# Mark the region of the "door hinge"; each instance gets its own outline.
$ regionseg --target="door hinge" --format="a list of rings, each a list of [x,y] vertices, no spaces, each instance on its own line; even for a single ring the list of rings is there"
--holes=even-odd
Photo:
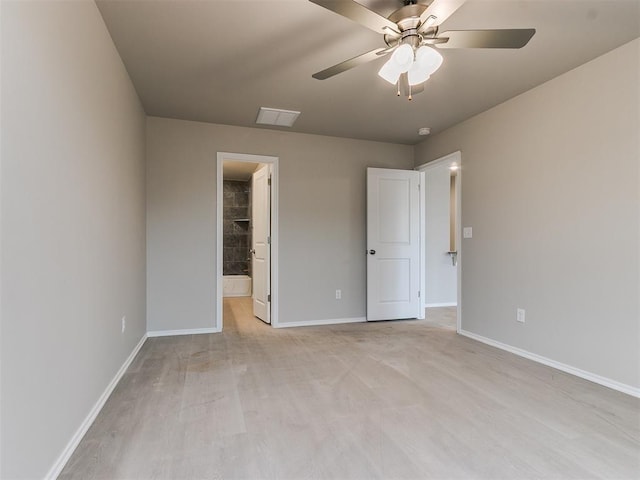
[[[271,243],[271,239],[269,235],[267,238],[267,244],[270,244]]]
[[[271,296],[269,293],[267,296],[267,302],[271,302]]]
[[[268,185],[271,186],[272,182],[271,176],[269,176],[268,179]]]
[[[422,297],[421,296],[421,294],[419,290],[418,292],[418,298]]]

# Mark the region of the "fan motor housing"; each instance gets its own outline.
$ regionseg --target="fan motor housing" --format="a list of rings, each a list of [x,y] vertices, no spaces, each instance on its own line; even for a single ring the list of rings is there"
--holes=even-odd
[[[420,17],[427,8],[431,2],[424,4],[419,4],[412,0],[405,0],[405,5],[391,14],[388,19],[396,24],[401,35],[389,34],[384,34],[384,40],[387,46],[391,47],[407,43],[417,48],[422,42],[423,38],[428,37],[434,37],[437,33],[437,27],[429,27],[426,31],[419,33],[418,29],[420,26]]]

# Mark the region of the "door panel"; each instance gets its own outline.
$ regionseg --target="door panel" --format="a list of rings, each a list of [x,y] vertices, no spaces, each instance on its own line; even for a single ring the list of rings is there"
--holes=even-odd
[[[383,178],[378,180],[378,211],[379,209],[378,235],[379,241],[386,244],[403,244],[408,245],[410,241],[410,185],[409,179],[385,179]]]
[[[414,171],[368,168],[367,176],[367,320],[385,320],[420,317],[420,267],[421,263],[420,240],[420,185],[421,173]]]
[[[253,291],[253,315],[270,324],[270,305],[269,301],[270,287],[270,189],[269,181],[270,171],[270,165],[265,165],[257,170],[252,177],[252,269]]]
[[[406,302],[410,301],[411,274],[411,267],[409,259],[379,259],[377,263],[379,272],[378,277],[378,283],[379,299],[381,303],[398,302]]]

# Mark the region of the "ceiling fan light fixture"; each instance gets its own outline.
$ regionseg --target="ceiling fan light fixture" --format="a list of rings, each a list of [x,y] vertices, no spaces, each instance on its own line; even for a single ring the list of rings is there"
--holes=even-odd
[[[394,51],[390,60],[389,61],[395,63],[397,69],[402,73],[406,73],[410,68],[414,61],[414,51],[412,46],[408,44],[402,44]]]
[[[414,55],[413,48],[408,44],[404,44],[396,48],[391,57],[382,67],[377,74],[391,84],[395,84],[398,82],[400,75],[407,72],[411,68],[414,63]]]
[[[420,84],[426,82],[430,78],[430,74],[426,71],[421,70],[419,65],[415,62],[410,69],[408,73],[408,83],[412,86]]]
[[[424,46],[419,47],[415,54],[416,59],[415,63],[418,65],[421,71],[427,73],[429,76],[437,71],[443,63],[443,57],[439,52],[432,48],[422,45]]]
[[[440,32],[438,26],[443,24],[466,0],[401,0],[404,5],[387,17],[359,3],[360,0],[310,0],[311,2],[358,23],[378,33],[382,33],[384,42],[389,48],[379,48],[342,62],[312,75],[315,78],[323,80],[362,64],[366,63],[392,51],[391,57],[378,72],[379,76],[397,87],[398,95],[406,95],[410,100],[413,92],[418,93],[423,90],[422,84],[441,66],[443,59],[439,53],[425,45],[434,45],[439,48],[516,49],[523,48],[537,31],[533,28],[476,30],[456,30]]]
[[[397,83],[402,72],[400,72],[398,68],[390,60],[386,62],[378,72],[379,76],[391,84],[395,84]]]
[[[430,77],[442,64],[443,60],[442,56],[438,52],[431,48],[426,46],[420,46],[416,52],[415,58],[416,58],[408,73],[408,81],[410,85],[416,85],[427,81]]]

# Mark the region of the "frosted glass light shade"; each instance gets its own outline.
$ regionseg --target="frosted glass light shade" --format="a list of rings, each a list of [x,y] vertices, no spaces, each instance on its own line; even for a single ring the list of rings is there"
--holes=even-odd
[[[414,62],[414,57],[413,48],[408,44],[403,44],[394,51],[391,57],[383,66],[379,71],[378,75],[387,81],[392,84],[396,84],[401,74],[408,72]]]
[[[391,60],[388,60],[382,67],[379,71],[378,75],[388,82],[392,84],[396,84],[397,83],[402,72],[397,68]]]
[[[426,81],[430,78],[430,74],[427,72],[420,69],[418,64],[415,61],[414,63],[408,72],[408,83],[413,86],[422,83]]]
[[[410,68],[414,60],[414,52],[412,47],[408,44],[403,44],[398,47],[394,52],[390,60],[394,62],[401,73],[406,73]]]
[[[408,79],[410,85],[415,85],[426,81],[430,76],[432,74],[439,69],[443,62],[443,58],[441,54],[432,48],[425,46],[421,46],[417,51],[415,57],[415,61],[409,70]]]

